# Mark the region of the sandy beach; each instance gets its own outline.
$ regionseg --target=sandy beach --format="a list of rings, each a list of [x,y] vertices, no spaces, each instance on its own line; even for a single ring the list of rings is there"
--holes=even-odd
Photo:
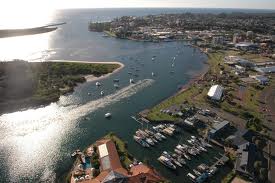
[[[47,60],[47,62],[66,62],[77,63],[94,64],[118,64],[120,67],[116,69],[112,72],[101,76],[99,77],[97,77],[93,75],[86,75],[85,78],[87,82],[98,81],[96,80],[101,80],[110,76],[115,73],[119,72],[120,70],[124,68],[124,64],[120,62],[114,61],[101,62],[95,61],[81,61],[65,60]]]

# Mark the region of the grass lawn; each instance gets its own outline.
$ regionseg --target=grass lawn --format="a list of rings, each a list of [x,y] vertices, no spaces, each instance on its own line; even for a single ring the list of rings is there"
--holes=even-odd
[[[226,95],[229,95],[227,100],[220,103],[220,107],[224,110],[238,116],[243,117],[243,114],[248,111],[252,114],[257,118],[262,119],[262,115],[259,110],[259,103],[258,99],[262,90],[257,89],[252,85],[248,85],[243,97],[243,101],[235,104],[231,102],[233,99],[237,99],[238,95],[240,81],[238,77],[231,73],[231,69],[229,65],[224,64],[223,60],[224,56],[229,55],[237,55],[236,51],[219,51],[221,52],[211,53],[208,56],[209,71],[204,75],[204,80],[199,82],[195,84],[191,84],[188,89],[162,102],[151,109],[147,116],[149,120],[156,121],[169,121],[176,122],[178,118],[160,112],[160,110],[167,109],[172,106],[182,104],[183,102],[187,102],[192,105],[202,106],[206,106],[210,105],[206,99],[207,93],[212,84],[220,84],[225,87]],[[223,74],[219,73],[223,69]],[[226,78],[225,75],[229,75]],[[216,82],[212,82],[213,79]]]

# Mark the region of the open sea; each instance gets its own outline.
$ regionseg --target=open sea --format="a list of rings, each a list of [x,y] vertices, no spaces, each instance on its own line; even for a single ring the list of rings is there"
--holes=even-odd
[[[95,82],[87,82],[76,87],[73,93],[61,97],[59,101],[44,107],[11,113],[0,116],[0,132],[1,136],[0,143],[0,182],[64,182],[64,178],[74,162],[69,155],[77,148],[83,149],[111,131],[115,133],[124,140],[128,142],[128,151],[140,160],[146,160],[165,177],[176,183],[189,182],[185,175],[201,163],[211,163],[221,150],[217,148],[189,162],[187,167],[182,168],[175,172],[169,170],[158,162],[157,158],[163,150],[172,151],[181,138],[183,142],[192,135],[187,131],[182,131],[180,135],[169,139],[150,149],[144,149],[133,140],[132,135],[141,126],[130,117],[145,109],[153,106],[176,92],[179,87],[184,85],[194,77],[203,71],[206,67],[204,63],[208,58],[196,49],[188,46],[183,42],[168,42],[160,43],[140,42],[104,37],[102,33],[88,32],[88,23],[92,21],[107,21],[119,16],[130,15],[140,16],[149,14],[195,12],[208,12],[214,13],[238,11],[255,12],[255,10],[217,9],[170,9],[85,9],[59,10],[48,16],[40,25],[59,22],[68,22],[56,31],[44,34],[0,39],[0,60],[23,59],[32,61],[61,60],[100,61],[119,61],[126,65],[123,70],[100,81],[102,85],[100,89],[96,88]],[[120,79],[120,88],[115,90],[113,83],[114,78]],[[113,116],[111,120],[106,120],[103,115],[110,111]],[[219,182],[224,173],[220,171],[217,177],[213,182]],[[176,56],[175,68],[171,68],[171,59]],[[129,85],[129,78],[135,79],[135,84]],[[100,96],[101,89],[105,92],[105,96]],[[137,76],[130,76],[127,72],[132,72]],[[152,56],[156,56],[155,62],[151,60]],[[0,25],[1,29],[10,25]],[[156,76],[152,77],[152,71]],[[169,71],[174,71],[173,75]]]

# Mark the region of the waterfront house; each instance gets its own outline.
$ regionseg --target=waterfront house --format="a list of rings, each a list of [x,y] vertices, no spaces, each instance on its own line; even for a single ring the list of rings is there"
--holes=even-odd
[[[223,131],[229,127],[230,125],[231,124],[227,121],[224,121],[220,122],[213,123],[215,124],[213,125],[211,130],[208,132],[208,136],[211,138],[215,138],[221,135]]]
[[[241,175],[245,176],[249,178],[253,178],[254,166],[255,159],[257,150],[255,144],[254,144],[247,142],[246,142],[238,147],[236,160],[234,170]]]
[[[128,183],[147,182],[154,183],[161,182],[165,180],[156,170],[146,165],[141,163],[134,165],[132,165],[130,169],[127,169],[122,166],[119,155],[117,151],[115,143],[109,138],[98,140],[96,144],[98,151],[100,166],[100,173],[97,177],[83,176],[82,178],[80,174],[77,179],[72,176],[71,183],[81,182],[82,183],[112,183],[110,182]]]

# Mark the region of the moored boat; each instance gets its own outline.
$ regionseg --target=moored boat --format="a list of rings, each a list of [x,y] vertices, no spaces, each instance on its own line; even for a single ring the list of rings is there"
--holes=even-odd
[[[143,140],[142,138],[134,135],[133,137],[135,141],[141,145],[141,146],[145,147],[149,147],[151,146],[144,141]]]
[[[161,156],[158,158],[158,162],[159,160],[162,164],[171,169],[176,170],[176,166],[167,158],[163,156]]]

